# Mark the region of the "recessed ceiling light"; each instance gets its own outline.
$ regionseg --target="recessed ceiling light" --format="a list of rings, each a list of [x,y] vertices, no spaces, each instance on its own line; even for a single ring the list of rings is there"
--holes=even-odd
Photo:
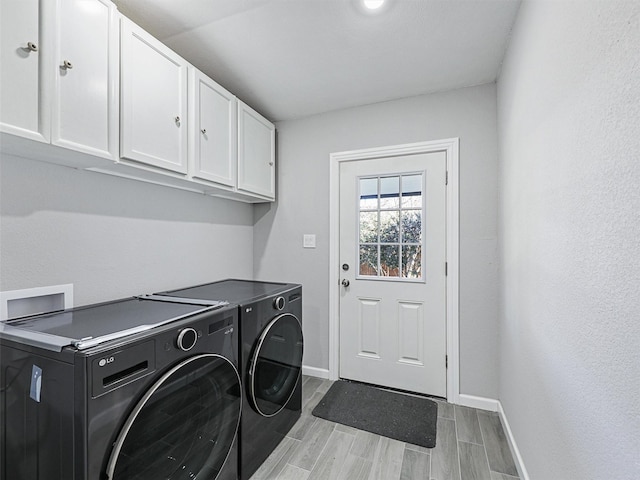
[[[362,0],[365,7],[370,10],[376,10],[378,9],[384,4],[385,0]]]

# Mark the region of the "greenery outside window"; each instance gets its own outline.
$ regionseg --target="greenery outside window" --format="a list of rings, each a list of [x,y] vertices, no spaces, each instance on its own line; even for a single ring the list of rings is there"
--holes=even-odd
[[[424,178],[423,173],[409,173],[400,175],[365,177],[359,177],[359,239],[358,246],[359,257],[358,277],[363,278],[377,278],[405,280],[423,280],[423,238],[424,198],[423,194]]]

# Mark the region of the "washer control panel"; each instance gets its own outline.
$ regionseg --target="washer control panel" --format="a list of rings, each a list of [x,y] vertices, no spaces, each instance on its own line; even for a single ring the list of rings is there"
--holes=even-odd
[[[93,399],[100,396],[146,375],[154,371],[156,367],[155,342],[151,340],[123,348],[122,347],[105,351],[94,356],[91,362],[92,368],[91,378]]]
[[[178,348],[184,351],[188,351],[192,349],[196,344],[198,338],[198,334],[196,330],[189,327],[181,330],[177,338],[176,344]]]
[[[279,296],[274,299],[273,304],[273,305],[275,309],[280,311],[284,309],[286,302],[285,303],[285,298],[281,296]]]

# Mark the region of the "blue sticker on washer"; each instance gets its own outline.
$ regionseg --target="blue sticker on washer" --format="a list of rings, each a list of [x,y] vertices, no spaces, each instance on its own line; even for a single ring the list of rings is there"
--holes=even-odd
[[[32,372],[30,386],[30,398],[37,402],[40,402],[41,393],[42,377],[42,369],[34,364],[32,367]]]

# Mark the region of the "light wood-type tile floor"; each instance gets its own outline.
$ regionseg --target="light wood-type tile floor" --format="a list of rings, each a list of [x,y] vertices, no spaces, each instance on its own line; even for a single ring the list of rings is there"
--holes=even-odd
[[[330,387],[332,382],[314,377],[304,376],[303,381],[303,410],[301,418],[277,448],[250,480],[487,480],[518,480],[518,474],[498,414],[459,406],[438,401],[438,410],[436,448],[428,449],[394,440],[314,417],[310,413]]]

